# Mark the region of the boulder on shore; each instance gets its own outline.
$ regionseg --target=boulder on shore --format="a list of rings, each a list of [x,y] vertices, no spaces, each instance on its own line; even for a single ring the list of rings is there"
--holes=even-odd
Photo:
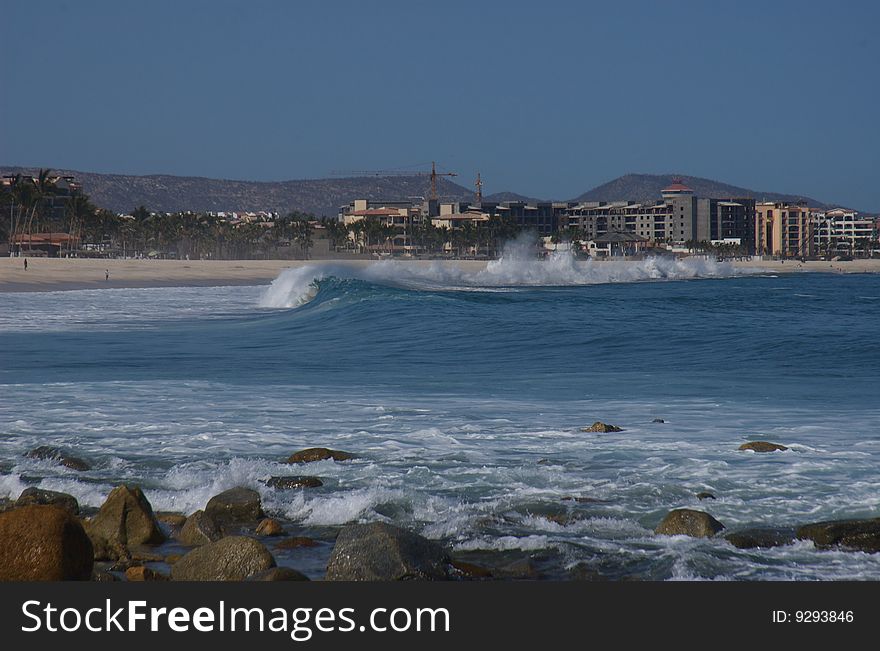
[[[78,519],[66,510],[54,505],[29,505],[0,513],[0,581],[36,581],[91,580],[95,554],[92,544]]]
[[[243,487],[236,487],[222,492],[209,500],[204,511],[219,527],[223,528],[248,525],[252,525],[266,516],[262,508],[260,495],[257,491]]]
[[[20,507],[30,505],[53,505],[63,509],[74,515],[78,515],[80,511],[79,504],[75,497],[65,493],[42,489],[34,487],[29,487],[23,491],[16,501],[15,506]]]
[[[795,530],[790,528],[759,527],[736,531],[725,535],[725,539],[734,546],[740,549],[769,548],[791,544],[795,538]]]
[[[164,542],[165,536],[162,532],[149,502],[140,488],[136,486],[120,485],[112,490],[96,515],[85,523],[85,528],[94,547],[96,560],[115,560],[128,556],[128,548],[143,545],[155,545]]]
[[[871,553],[880,552],[880,518],[872,519],[857,519],[828,521],[806,524],[797,529],[796,538],[803,540],[812,540],[817,548],[824,549],[839,547]]]
[[[182,543],[188,546],[198,546],[215,542],[223,537],[221,530],[210,516],[206,515],[204,511],[199,510],[189,516],[183,526],[175,537]]]
[[[310,448],[298,451],[293,454],[287,459],[286,463],[307,463],[331,459],[335,461],[344,461],[354,459],[355,455],[347,452],[318,447],[316,448]]]
[[[710,515],[701,511],[689,509],[675,509],[668,513],[655,529],[655,534],[666,535],[685,535],[693,537],[711,537],[724,529],[724,525]]]
[[[76,471],[88,471],[92,467],[84,460],[67,454],[59,448],[50,446],[40,446],[26,453],[25,457],[33,459],[54,461],[64,466]]]
[[[624,430],[617,426],[604,423],[600,421],[596,421],[594,424],[588,427],[581,428],[581,431],[588,432],[610,433],[615,432],[620,432]]]
[[[281,489],[314,488],[323,486],[323,482],[318,477],[308,476],[273,476],[266,481],[266,485],[272,488]]]
[[[177,561],[172,567],[171,576],[174,581],[240,581],[258,573],[275,567],[275,561],[268,549],[255,539],[243,536],[231,536],[196,548]]]
[[[445,549],[438,544],[412,532],[384,523],[346,525],[339,533],[327,566],[326,580],[353,581],[430,580],[444,580],[448,578],[449,558]]]
[[[747,451],[749,450],[760,453],[764,453],[778,451],[787,451],[789,448],[783,445],[765,441],[751,441],[741,445],[738,449],[741,451]]]

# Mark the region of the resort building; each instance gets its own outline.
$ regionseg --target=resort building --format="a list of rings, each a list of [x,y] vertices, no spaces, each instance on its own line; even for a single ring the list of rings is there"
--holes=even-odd
[[[755,205],[755,250],[757,254],[785,257],[802,257],[815,255],[815,249],[811,211],[804,203],[792,204],[777,202],[763,202]]]
[[[814,250],[820,254],[850,254],[871,249],[875,238],[874,223],[870,218],[859,217],[856,211],[839,208],[829,210],[812,212]]]

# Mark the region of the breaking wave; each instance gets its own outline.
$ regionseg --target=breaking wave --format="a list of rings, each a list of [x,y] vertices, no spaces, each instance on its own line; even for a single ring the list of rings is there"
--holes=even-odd
[[[731,263],[702,258],[675,259],[663,257],[651,257],[638,261],[579,261],[570,253],[553,253],[544,259],[536,259],[519,247],[507,248],[501,257],[484,264],[476,261],[464,262],[377,261],[360,265],[339,263],[311,264],[284,270],[261,295],[259,306],[265,308],[293,308],[306,304],[316,297],[324,281],[328,279],[363,281],[374,284],[421,291],[497,291],[528,287],[557,287],[666,280],[731,277],[740,273]]]

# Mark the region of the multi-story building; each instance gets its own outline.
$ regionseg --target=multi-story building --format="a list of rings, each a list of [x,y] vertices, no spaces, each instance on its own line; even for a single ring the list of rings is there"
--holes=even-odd
[[[801,257],[814,255],[815,249],[811,211],[804,203],[790,204],[779,202],[762,202],[755,205],[755,251],[759,254],[786,257]]]
[[[812,212],[813,227],[813,238],[815,251],[820,254],[839,253],[850,253],[862,251],[867,247],[872,247],[872,242],[875,237],[873,220],[869,218],[859,217],[856,211],[839,208],[829,210]]]

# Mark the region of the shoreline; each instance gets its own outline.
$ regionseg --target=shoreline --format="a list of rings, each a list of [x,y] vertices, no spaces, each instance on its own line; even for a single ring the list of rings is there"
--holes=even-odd
[[[0,258],[0,293],[69,291],[74,290],[182,287],[205,287],[270,284],[284,269],[313,265],[336,265],[362,268],[380,260],[336,258],[306,260],[142,260],[67,258],[28,258],[29,266],[25,271],[22,258]],[[841,262],[813,261],[809,262],[769,260],[730,261],[736,269],[764,270],[775,273],[880,273],[880,258]],[[487,262],[482,260],[450,260],[394,259],[396,263],[425,267],[436,264],[471,271],[478,271],[486,267]]]

